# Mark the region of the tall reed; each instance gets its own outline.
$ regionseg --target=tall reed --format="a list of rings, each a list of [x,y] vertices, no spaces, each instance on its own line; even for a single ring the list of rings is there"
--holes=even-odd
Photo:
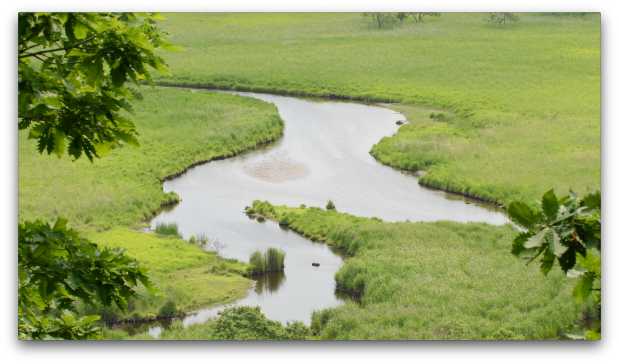
[[[284,269],[284,265],[285,253],[283,250],[275,248],[268,248],[265,253],[258,251],[254,252],[250,257],[249,264],[250,265],[249,272],[252,275],[259,275],[271,272],[282,272]]]

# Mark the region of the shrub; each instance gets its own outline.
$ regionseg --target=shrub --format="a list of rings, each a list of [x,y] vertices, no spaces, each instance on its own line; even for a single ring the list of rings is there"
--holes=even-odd
[[[327,210],[336,210],[336,208],[332,200],[328,200],[326,207]]]
[[[296,322],[289,324],[285,327],[279,322],[267,319],[258,307],[251,307],[243,306],[225,309],[221,312],[215,322],[213,331],[212,338],[218,340],[304,340],[309,334],[309,329],[300,322]]]
[[[180,233],[179,233],[177,224],[175,223],[158,223],[156,226],[155,231],[156,233],[161,235],[172,236],[181,237]]]
[[[179,312],[179,311],[174,301],[170,300],[169,300],[159,309],[158,316],[161,317],[169,318],[178,316]]]

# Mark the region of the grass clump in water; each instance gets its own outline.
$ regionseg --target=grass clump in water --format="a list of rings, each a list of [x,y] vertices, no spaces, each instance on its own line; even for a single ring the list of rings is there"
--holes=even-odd
[[[285,253],[283,250],[275,248],[268,248],[264,254],[259,251],[254,252],[250,257],[249,265],[249,273],[253,276],[274,272],[283,272],[284,266]]]
[[[162,235],[178,237],[181,237],[180,233],[179,233],[177,224],[175,223],[158,223],[155,228],[155,232],[158,234]]]

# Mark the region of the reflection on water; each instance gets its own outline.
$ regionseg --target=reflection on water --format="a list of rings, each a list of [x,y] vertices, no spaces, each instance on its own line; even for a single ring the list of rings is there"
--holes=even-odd
[[[284,137],[272,146],[229,159],[215,161],[193,168],[183,175],[164,183],[164,190],[177,192],[182,201],[172,210],[162,212],[151,224],[175,222],[183,236],[206,234],[210,241],[222,242],[216,251],[222,256],[247,261],[252,252],[270,247],[281,249],[286,253],[285,275],[260,279],[246,297],[233,304],[259,306],[268,318],[283,322],[298,321],[309,323],[312,311],[339,305],[344,301],[335,291],[335,274],[342,264],[342,258],[324,244],[312,242],[293,232],[281,229],[274,222],[259,223],[244,216],[244,207],[258,199],[291,206],[305,205],[325,207],[327,200],[333,200],[339,211],[370,217],[375,216],[387,221],[434,221],[438,220],[473,221],[502,224],[507,220],[501,213],[455,199],[444,193],[420,187],[415,177],[380,164],[369,155],[372,145],[397,131],[396,121],[404,119],[402,114],[380,107],[345,102],[317,102],[288,97],[263,94],[239,93],[275,104],[285,124]],[[201,322],[216,315],[225,305],[197,311],[183,320],[185,325]],[[321,264],[313,268],[313,262]]]
[[[278,289],[284,282],[286,278],[284,272],[271,272],[273,273],[268,273],[256,278],[255,291],[256,294],[260,295],[264,293],[272,293],[278,290]]]

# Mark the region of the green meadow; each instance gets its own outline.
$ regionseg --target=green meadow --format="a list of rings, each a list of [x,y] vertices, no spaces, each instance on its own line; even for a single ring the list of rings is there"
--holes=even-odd
[[[357,13],[317,14],[166,14],[162,25],[174,43],[184,47],[184,52],[165,53],[173,75],[161,78],[159,82],[295,94],[395,102],[394,108],[403,112],[411,122],[394,137],[382,140],[373,150],[373,155],[381,161],[397,168],[426,171],[423,184],[504,204],[515,199],[534,200],[553,187],[563,194],[570,188],[581,193],[598,189],[600,182],[600,15],[563,16],[520,13],[519,23],[499,26],[488,24],[483,13],[446,13],[437,18],[426,18],[424,23],[408,23],[386,29],[378,29]],[[431,119],[412,105],[443,109],[452,117]]]

